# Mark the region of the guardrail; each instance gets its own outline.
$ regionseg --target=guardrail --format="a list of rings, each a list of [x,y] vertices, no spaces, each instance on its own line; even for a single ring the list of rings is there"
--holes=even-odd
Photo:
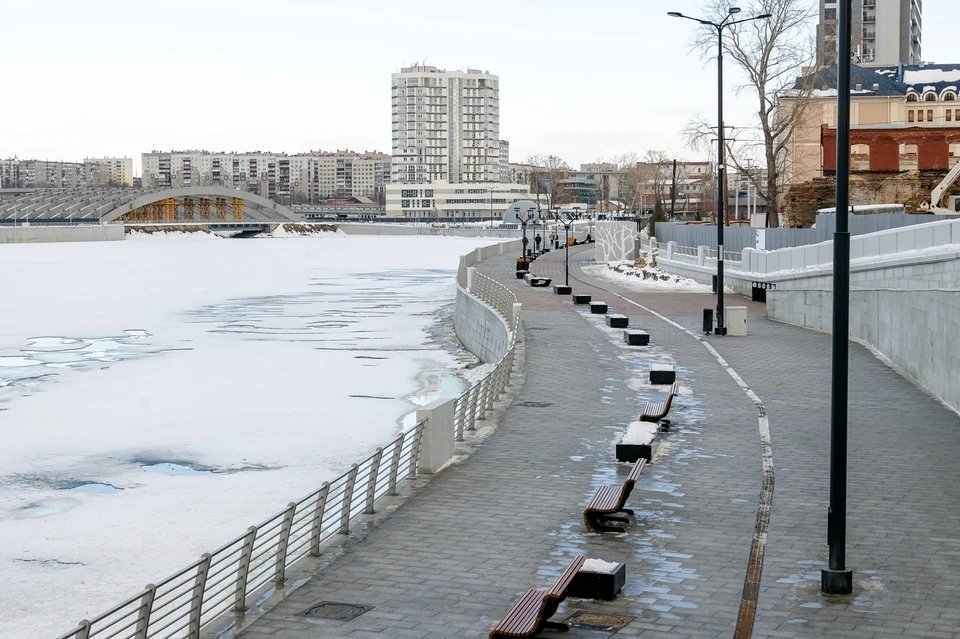
[[[424,425],[422,421],[331,482],[325,482],[317,489],[214,551],[204,554],[196,561],[92,619],[83,621],[58,639],[197,639],[202,626],[227,611],[243,612],[252,594],[269,583],[283,584],[287,567],[307,556],[319,556],[321,544],[334,535],[349,533],[351,519],[361,514],[374,514],[374,500],[386,495],[396,495],[398,481],[415,474],[420,442]]]
[[[57,639],[199,639],[201,628],[226,612],[242,613],[255,592],[271,584],[283,585],[288,568],[305,557],[319,557],[321,544],[337,534],[348,534],[351,520],[362,514],[373,514],[376,499],[397,493],[398,481],[415,475],[425,421],[420,422],[329,483],[324,481],[319,488],[215,550],[159,582],[147,585],[143,590],[101,614],[82,622]],[[477,272],[472,293],[497,310],[510,328],[511,339],[508,351],[485,376],[456,399],[454,418],[455,439],[462,442],[466,431],[475,429],[476,420],[482,420],[509,384],[516,346],[514,311],[515,296],[504,286]],[[464,262],[478,263],[481,258],[509,250],[513,242],[481,248],[461,258],[460,270],[465,272]]]

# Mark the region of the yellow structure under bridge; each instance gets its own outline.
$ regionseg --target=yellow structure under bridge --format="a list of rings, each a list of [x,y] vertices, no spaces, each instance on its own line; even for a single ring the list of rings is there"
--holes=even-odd
[[[137,208],[121,216],[118,220],[126,222],[157,223],[174,223],[178,222],[189,223],[225,222],[229,220],[239,222],[244,220],[244,207],[245,201],[241,198],[185,198],[169,198]],[[211,217],[211,204],[214,205],[214,215]]]

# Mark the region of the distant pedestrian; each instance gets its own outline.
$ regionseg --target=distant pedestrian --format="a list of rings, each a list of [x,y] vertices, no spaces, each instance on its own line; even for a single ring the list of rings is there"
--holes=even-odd
[[[525,236],[523,236],[522,240],[523,252],[524,256],[527,256],[528,252],[528,245],[529,239]]]
[[[542,238],[538,233],[535,237],[535,251],[538,255],[540,251],[540,247],[542,240]]]

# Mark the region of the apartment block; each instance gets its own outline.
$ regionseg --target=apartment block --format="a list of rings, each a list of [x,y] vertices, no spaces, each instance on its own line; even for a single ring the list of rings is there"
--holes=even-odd
[[[499,182],[501,178],[499,115],[499,77],[486,71],[471,69],[464,71],[448,71],[430,66],[414,65],[392,74],[392,154],[391,182],[422,183],[441,180],[452,184],[465,183]]]
[[[912,65],[921,63],[922,0],[853,0],[852,17],[852,62],[863,65],[895,65],[899,63]],[[838,0],[820,0],[820,19],[817,30],[817,39],[822,62],[827,65],[836,63],[838,47]]]
[[[83,163],[88,185],[105,186],[122,186],[133,187],[133,158],[108,158],[86,158]]]
[[[155,151],[142,154],[143,188],[165,188],[191,186],[220,186],[252,192],[284,203],[314,202],[330,198],[357,196],[382,201],[384,186],[389,179],[391,157],[384,153],[343,151],[330,152],[316,151],[293,155],[257,152],[247,153],[227,153],[192,150],[167,152]]]
[[[529,185],[492,183],[452,184],[442,180],[436,180],[428,184],[417,183],[403,184],[391,183],[386,186],[386,216],[442,220],[461,220],[466,218],[485,219],[502,219],[503,211],[515,202],[531,198]]]
[[[73,188],[119,186],[133,186],[132,158],[111,158],[87,159],[83,162],[75,162],[14,158],[0,159],[0,188]]]

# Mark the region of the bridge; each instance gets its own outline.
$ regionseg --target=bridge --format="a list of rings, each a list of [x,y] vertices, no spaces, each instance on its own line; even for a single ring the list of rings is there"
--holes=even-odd
[[[25,222],[43,224],[88,223],[106,224],[111,222],[132,223],[209,223],[214,224],[251,222],[266,223],[302,222],[302,217],[288,208],[254,193],[214,186],[138,190],[123,188],[41,189],[0,199],[0,225],[19,224]]]

